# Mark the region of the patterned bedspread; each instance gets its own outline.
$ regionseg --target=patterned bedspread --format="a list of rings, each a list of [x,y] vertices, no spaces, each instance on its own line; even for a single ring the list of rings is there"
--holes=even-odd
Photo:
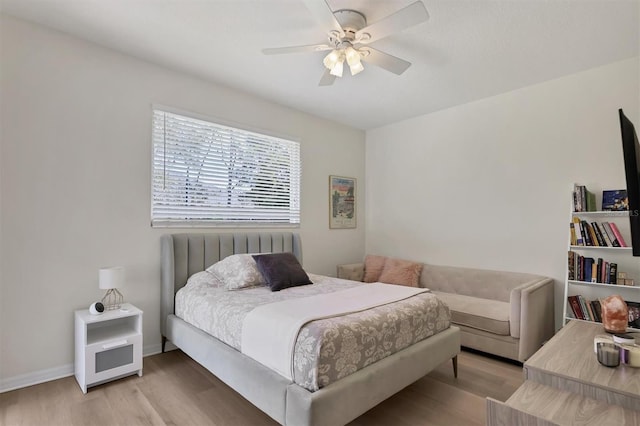
[[[448,328],[450,324],[449,308],[431,293],[422,293],[410,298],[364,311],[337,317],[313,321],[305,325],[299,333],[294,350],[294,382],[311,391],[315,391],[411,345]],[[314,284],[273,292],[264,286],[237,290],[225,290],[210,273],[202,272],[191,277],[187,285],[176,294],[175,311],[177,316],[240,351],[242,324],[245,316],[255,307],[272,302],[326,293],[366,284],[318,275],[308,274]]]

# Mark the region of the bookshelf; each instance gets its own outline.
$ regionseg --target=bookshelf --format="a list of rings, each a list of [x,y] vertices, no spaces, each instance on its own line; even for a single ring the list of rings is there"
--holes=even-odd
[[[596,230],[591,228],[597,228],[603,234],[608,233],[604,228],[604,223],[609,223],[609,231],[613,223],[626,245],[630,245],[631,239],[628,215],[629,211],[575,211],[575,200],[570,207],[570,227],[568,247],[567,271],[565,279],[563,305],[563,326],[571,319],[583,319],[574,314],[569,298],[573,296],[582,296],[582,308],[591,301],[597,301],[610,295],[617,294],[629,302],[640,303],[640,257],[632,257],[632,247],[613,247],[611,239],[607,236],[598,237]],[[585,229],[584,221],[590,225],[586,228],[593,240],[603,240],[592,244],[603,243],[607,245],[586,245],[586,239],[583,234],[581,243],[576,241],[576,228]],[[586,306],[587,311],[595,312],[595,305]],[[617,278],[620,272],[626,274],[626,278]],[[633,285],[627,285],[627,280],[633,280]],[[611,272],[611,266],[615,265],[615,272]],[[630,331],[638,331],[638,328],[629,328]],[[581,224],[575,224],[578,219]],[[585,262],[593,265],[587,266]]]

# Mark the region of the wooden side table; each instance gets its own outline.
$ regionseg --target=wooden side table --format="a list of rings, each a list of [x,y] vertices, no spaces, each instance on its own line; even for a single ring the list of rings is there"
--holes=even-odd
[[[524,364],[525,383],[504,403],[487,398],[487,425],[507,425],[511,424],[534,425],[569,425],[577,423],[588,425],[614,424],[619,425],[640,425],[640,369],[622,365],[616,368],[611,368],[600,365],[594,352],[593,340],[596,335],[605,334],[601,323],[572,320]]]
[[[524,371],[526,380],[532,380],[545,385],[551,385],[564,390],[568,390],[589,397],[636,410],[640,410],[640,369],[621,364],[618,368],[611,368],[600,365],[594,352],[594,336],[602,334],[607,334],[600,323],[572,320],[555,336],[524,364]]]
[[[125,302],[120,309],[107,311],[99,315],[91,315],[88,309],[75,311],[75,378],[85,394],[88,387],[133,374],[142,375],[142,321],[143,311],[132,305]]]

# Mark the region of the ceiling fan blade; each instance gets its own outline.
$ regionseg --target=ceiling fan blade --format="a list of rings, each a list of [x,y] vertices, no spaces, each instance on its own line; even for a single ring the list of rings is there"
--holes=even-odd
[[[345,34],[340,24],[333,14],[333,12],[325,0],[304,0],[304,3],[314,16],[315,18],[322,27],[328,30],[334,30],[338,32],[341,37]]]
[[[329,69],[325,69],[325,71],[319,83],[319,86],[328,86],[333,84],[336,78],[336,76],[330,74],[330,70]]]
[[[272,48],[268,48],[262,49],[262,53],[266,55],[284,54],[295,53],[314,52],[318,51],[331,50],[333,47],[323,44],[318,45],[311,45],[295,46]]]
[[[384,38],[394,33],[399,32],[425,21],[430,17],[422,1],[416,1],[410,5],[356,32],[356,39],[360,39],[359,42],[365,44]]]
[[[367,46],[367,47],[358,50],[369,51],[369,54],[363,57],[362,60],[377,66],[398,75],[400,75],[410,67],[411,63],[409,62]]]

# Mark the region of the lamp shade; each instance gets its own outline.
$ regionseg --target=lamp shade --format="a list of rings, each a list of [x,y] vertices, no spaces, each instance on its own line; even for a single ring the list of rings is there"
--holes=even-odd
[[[360,54],[352,47],[350,46],[345,49],[345,55],[348,65],[352,67],[357,63],[360,63]]]
[[[335,76],[338,77],[342,77],[343,71],[343,65],[344,59],[345,58],[341,57],[338,62],[334,65],[330,72],[330,74]]]
[[[354,64],[355,65],[350,65],[350,70],[352,75],[355,75],[363,71],[364,69],[364,68],[361,62],[359,61]]]
[[[340,56],[339,52],[337,50],[333,50],[327,55],[325,57],[323,61],[324,66],[328,69],[331,70],[339,60]]]
[[[99,288],[107,290],[107,289],[120,288],[124,285],[124,268],[119,266],[115,267],[101,268],[99,271]]]

